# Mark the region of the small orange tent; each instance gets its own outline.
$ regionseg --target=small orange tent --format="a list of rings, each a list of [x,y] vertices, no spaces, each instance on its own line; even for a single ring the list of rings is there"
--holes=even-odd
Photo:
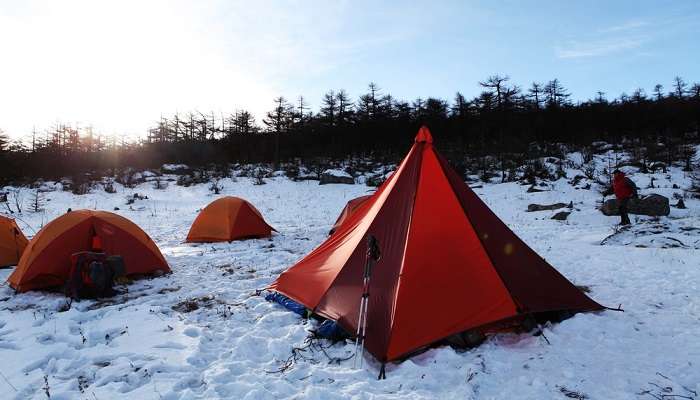
[[[349,200],[346,205],[341,212],[333,226],[329,232],[329,235],[331,235],[351,217],[368,199],[372,197],[371,195],[366,195]]]
[[[199,214],[192,225],[185,242],[222,242],[250,238],[270,237],[274,228],[267,224],[261,214],[250,202],[237,197],[229,196],[215,200],[204,208]]]
[[[116,214],[104,211],[76,210],[63,215],[50,222],[33,237],[21,258],[17,267],[8,279],[9,284],[19,292],[63,285],[68,278],[71,264],[70,257],[74,253],[92,250],[95,243],[100,243],[101,250],[110,255],[122,255],[128,276],[170,272],[170,268],[156,245],[147,234],[131,221]]]
[[[0,267],[12,266],[17,264],[28,242],[27,238],[23,234],[17,225],[14,219],[0,216]]]
[[[419,132],[409,153],[391,176],[335,233],[304,258],[279,276],[270,288],[302,304],[316,314],[335,321],[348,332],[357,332],[367,249],[365,244],[370,235],[377,239],[381,250],[381,257],[372,271],[367,309],[365,348],[381,362],[395,360],[458,333],[465,332],[486,333],[508,327],[525,325],[528,319],[558,319],[572,313],[602,310],[602,306],[584,294],[513,233],[465,183],[463,179],[434,148],[429,130],[424,126]]]

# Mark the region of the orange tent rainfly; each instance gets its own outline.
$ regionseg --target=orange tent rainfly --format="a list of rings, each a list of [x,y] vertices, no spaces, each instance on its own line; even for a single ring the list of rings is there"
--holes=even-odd
[[[549,318],[570,313],[599,310],[603,307],[585,295],[516,236],[477,196],[434,148],[429,130],[422,127],[411,150],[395,172],[362,207],[319,247],[278,277],[270,288],[302,304],[317,314],[336,321],[348,332],[356,333],[362,292],[367,236],[373,235],[379,242],[381,257],[372,270],[364,347],[381,362],[397,359],[455,334],[469,331],[484,333],[510,326],[518,326],[533,318]]]
[[[373,196],[371,195],[365,195],[350,200],[343,209],[337,219],[333,226],[329,232],[329,235],[333,234],[341,226],[369,199]]]
[[[27,245],[28,241],[16,224],[15,220],[0,215],[0,267],[12,266],[17,264],[24,250]]]
[[[199,214],[192,225],[187,237],[186,242],[222,242],[243,239],[269,237],[274,228],[267,224],[261,214],[250,202],[237,197],[229,196],[215,200],[204,208]]]
[[[50,222],[32,238],[17,267],[7,280],[11,286],[19,292],[63,285],[68,278],[71,265],[70,256],[75,253],[83,251],[100,250],[109,255],[119,255],[123,257],[127,275],[140,275],[170,272],[170,268],[156,245],[147,234],[136,225],[124,217],[106,211],[76,210],[63,215]],[[95,244],[101,247],[96,249]]]

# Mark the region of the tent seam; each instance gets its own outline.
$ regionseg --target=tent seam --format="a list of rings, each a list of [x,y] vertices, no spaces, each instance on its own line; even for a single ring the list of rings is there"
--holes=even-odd
[[[488,257],[491,264],[499,279],[508,292],[516,307],[517,314],[525,314],[528,312],[523,309],[523,303],[514,294],[499,270],[495,265],[491,252],[484,242],[482,236],[471,223],[471,219],[470,212],[460,200],[455,191],[454,187],[450,184],[453,194],[457,199],[459,203],[476,234],[476,236]],[[436,153],[439,157],[440,162],[443,172],[447,178],[445,170],[446,159],[445,161],[442,156]],[[515,235],[510,228],[506,227],[514,235]],[[469,186],[465,183],[467,187]]]
[[[397,284],[392,304],[391,317],[388,340],[387,338],[387,351],[393,335],[395,314],[396,307],[398,300],[401,278],[405,264],[407,248],[408,248],[408,242],[411,230],[414,208],[415,210],[416,199],[418,191],[417,188],[420,183],[421,174],[422,170],[424,153],[426,144],[423,144],[420,155],[420,159],[418,165],[418,170],[416,176],[416,189],[413,194],[411,209],[409,216],[409,220],[404,241],[404,248],[401,260],[401,264],[397,279]]]

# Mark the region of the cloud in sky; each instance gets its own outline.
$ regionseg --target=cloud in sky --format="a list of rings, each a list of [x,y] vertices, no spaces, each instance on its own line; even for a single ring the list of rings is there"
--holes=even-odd
[[[640,48],[644,43],[644,39],[640,38],[611,38],[609,39],[603,39],[590,42],[579,42],[573,41],[568,43],[565,47],[561,47],[557,49],[557,56],[562,59],[568,59],[605,56],[627,50],[636,49]]]
[[[584,38],[569,41],[562,45],[556,46],[556,53],[558,58],[563,59],[573,59],[595,57],[607,56],[623,52],[628,50],[639,49],[649,41],[652,30],[648,29],[650,25],[647,21],[641,20],[630,20],[622,23],[601,28],[592,33],[586,34]]]
[[[599,30],[599,32],[604,33],[622,32],[627,31],[636,30],[647,26],[650,24],[646,21],[638,20],[634,20],[632,21],[628,21],[624,23],[604,28]]]

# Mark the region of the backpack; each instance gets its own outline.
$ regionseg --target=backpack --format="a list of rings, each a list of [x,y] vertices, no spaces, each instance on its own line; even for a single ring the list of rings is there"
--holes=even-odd
[[[121,256],[108,256],[104,253],[88,252],[81,252],[71,255],[71,267],[68,280],[65,287],[67,296],[73,299],[110,297],[117,294],[113,287],[115,278],[125,275],[125,270],[123,260]]]
[[[632,197],[634,198],[638,198],[638,188],[634,182],[628,177],[625,177],[625,183],[628,185],[632,192]]]

